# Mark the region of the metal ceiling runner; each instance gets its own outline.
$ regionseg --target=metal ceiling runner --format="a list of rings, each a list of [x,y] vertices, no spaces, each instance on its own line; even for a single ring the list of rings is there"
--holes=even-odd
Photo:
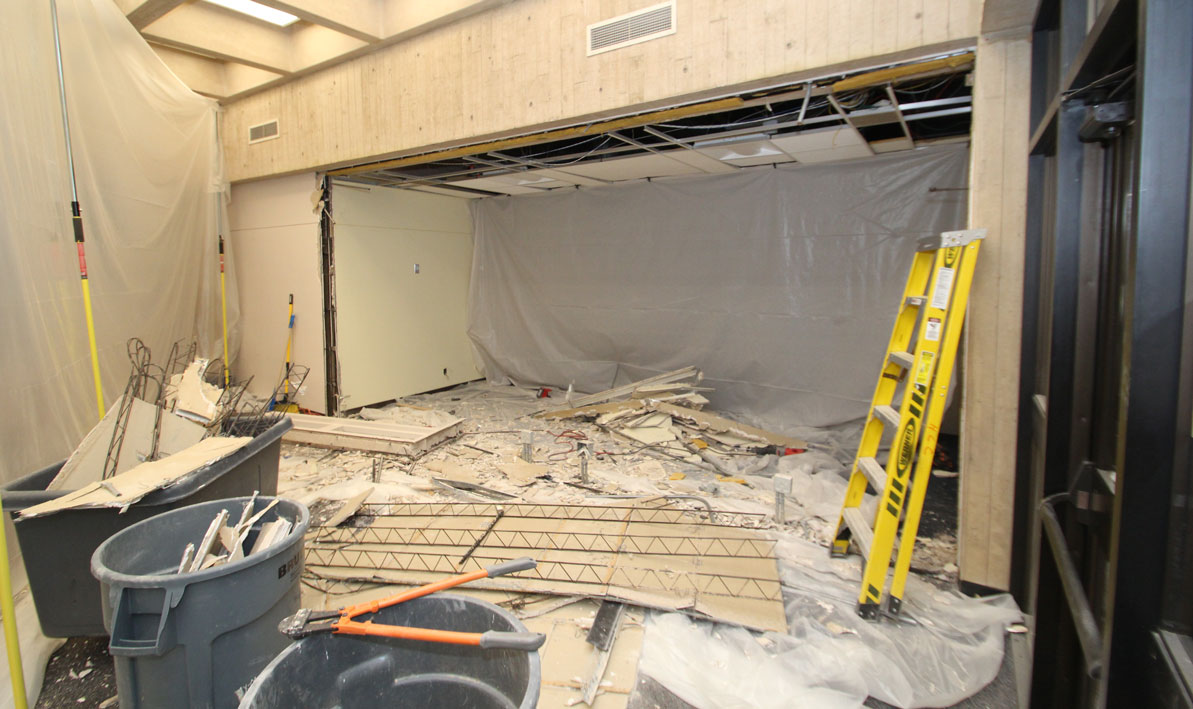
[[[851,159],[914,148],[930,142],[968,137],[972,98],[968,78],[974,56],[970,51],[949,56],[840,77],[840,75],[669,109],[335,170],[328,174],[341,180],[366,185],[406,188],[471,197],[535,193],[646,178],[725,173],[752,166]]]

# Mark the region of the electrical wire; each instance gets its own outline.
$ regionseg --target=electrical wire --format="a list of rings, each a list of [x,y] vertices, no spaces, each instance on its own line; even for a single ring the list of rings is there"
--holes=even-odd
[[[918,82],[900,87],[893,87],[896,93],[903,93],[917,95],[921,95],[929,93],[939,88],[944,86],[956,78],[956,75],[950,75],[926,87],[923,86],[931,82],[927,81]]]
[[[573,150],[593,142],[600,141],[605,135],[599,134],[584,139],[548,150],[528,155],[518,155],[517,157],[524,159],[542,158],[542,157],[563,151]]]
[[[1094,89],[1104,85],[1126,74],[1133,74],[1135,68],[1132,64],[1098,78],[1081,87],[1067,91],[1062,93],[1062,99],[1066,101]]]
[[[788,112],[769,114],[758,118],[746,119],[737,122],[721,124],[699,125],[669,124],[663,123],[651,124],[656,127],[689,130],[710,130],[731,128],[797,115],[801,112],[798,108]],[[829,105],[827,100],[809,102],[808,111]]]
[[[517,156],[519,161],[539,167],[551,168],[570,165],[580,162],[586,159],[594,153],[611,143],[613,139],[605,135],[603,141],[579,157],[566,161],[558,162],[542,161],[529,157],[521,156]]]
[[[852,110],[859,108],[867,103],[871,93],[869,89],[862,89],[857,92],[839,96],[837,99],[838,103],[843,109]]]

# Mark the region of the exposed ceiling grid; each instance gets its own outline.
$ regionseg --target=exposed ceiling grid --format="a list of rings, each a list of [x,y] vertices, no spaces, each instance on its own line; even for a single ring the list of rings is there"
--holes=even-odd
[[[745,94],[699,111],[644,113],[592,131],[528,134],[513,141],[498,141],[330,171],[332,176],[355,183],[427,190],[471,198],[498,195],[525,195],[618,182],[732,172],[743,169],[861,159],[880,154],[909,150],[934,142],[964,140],[969,134],[971,90],[965,77],[973,63],[970,53],[879,69],[868,74],[837,76]]]

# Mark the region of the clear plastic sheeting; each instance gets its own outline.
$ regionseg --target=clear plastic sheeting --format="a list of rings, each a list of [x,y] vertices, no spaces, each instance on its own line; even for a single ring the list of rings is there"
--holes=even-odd
[[[57,0],[73,155],[86,238],[86,256],[106,405],[122,392],[129,370],[125,341],[136,335],[152,348],[156,359],[165,359],[174,340],[197,338],[202,355],[222,357],[217,232],[224,187],[216,131],[217,103],[193,93],[163,64],[110,0]],[[6,162],[0,174],[0,328],[4,332],[0,392],[6,414],[0,422],[0,479],[7,481],[66,457],[99,416],[92,377],[77,256],[70,219],[71,188],[63,131],[50,5],[44,1],[0,3],[0,52],[5,66],[0,82],[6,103],[0,146]],[[237,315],[234,280],[229,274],[228,313],[231,324]]]
[[[1023,619],[1009,594],[977,599],[938,589],[915,577],[909,578],[903,611],[904,622],[862,620],[855,612],[859,569],[857,558],[831,560],[826,549],[803,540],[783,539],[777,547],[790,633],[753,633],[740,628],[692,620],[677,614],[653,614],[648,624],[639,669],[699,709],[723,707],[784,708],[794,706],[859,707],[868,695],[898,707],[949,707],[977,693],[995,677],[1003,661],[1006,627]]]
[[[866,415],[876,364],[882,359],[917,240],[965,224],[965,191],[931,189],[966,185],[968,148],[950,145],[827,165],[782,165],[721,175],[669,179],[474,201],[475,245],[469,307],[469,333],[489,381],[556,385],[591,392],[692,364],[704,370],[713,407],[723,412],[752,414],[791,425],[828,426]]]

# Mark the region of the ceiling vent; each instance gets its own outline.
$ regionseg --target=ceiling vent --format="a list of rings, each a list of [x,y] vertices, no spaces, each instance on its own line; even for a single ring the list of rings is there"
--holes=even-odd
[[[279,136],[279,128],[277,118],[264,123],[249,127],[249,143],[252,144],[276,138]]]
[[[675,0],[669,1],[588,26],[588,55],[590,56],[676,33]]]

